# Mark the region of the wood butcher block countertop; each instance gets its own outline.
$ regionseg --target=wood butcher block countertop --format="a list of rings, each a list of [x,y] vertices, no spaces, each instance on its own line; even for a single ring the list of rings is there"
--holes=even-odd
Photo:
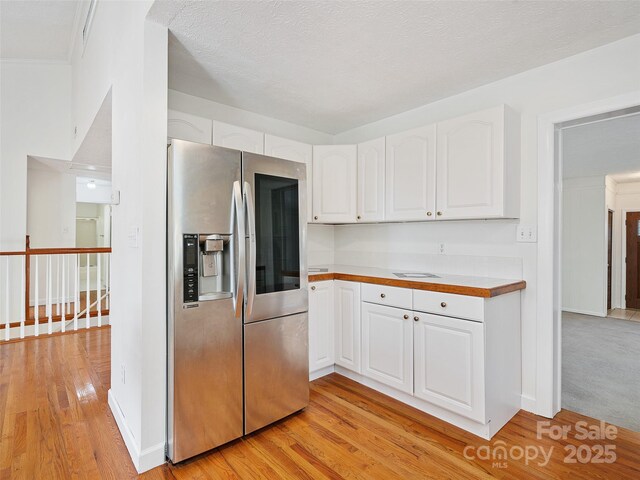
[[[431,272],[438,278],[400,278],[393,273],[416,273],[410,271],[398,269],[390,270],[368,267],[341,265],[321,265],[309,267],[309,282],[328,280],[339,280],[384,285],[405,288],[471,296],[489,298],[508,293],[525,289],[527,283],[522,280],[506,279],[440,274],[436,272]]]

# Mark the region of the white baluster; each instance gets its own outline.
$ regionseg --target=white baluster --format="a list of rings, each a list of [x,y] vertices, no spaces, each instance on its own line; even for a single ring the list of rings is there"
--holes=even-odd
[[[106,253],[105,270],[105,283],[106,301],[105,306],[107,310],[110,310],[110,253]]]
[[[10,312],[9,277],[9,258],[11,257],[7,256],[5,266],[5,281],[6,279],[5,288],[5,340],[10,340]]]
[[[47,293],[47,300],[48,322],[48,333],[51,334],[52,332],[52,318],[53,314],[52,295],[52,260],[51,255],[47,255],[47,280],[48,284]]]
[[[21,294],[20,305],[20,338],[25,338],[25,301],[26,297],[25,292],[25,281],[26,273],[25,275],[26,263],[26,255],[21,257],[21,277],[20,290]]]
[[[60,300],[61,302],[60,295],[60,256],[56,254],[56,273],[55,277],[56,297],[56,315],[60,315]]]
[[[101,254],[97,253],[96,255],[97,263],[97,284],[96,288],[97,296],[97,303],[98,323],[98,327],[102,326],[101,298]]]
[[[87,253],[86,278],[86,328],[90,328],[90,292],[91,294],[90,285],[90,255],[91,254]]]
[[[35,297],[34,304],[34,335],[37,336],[39,335],[39,282],[38,261],[39,257],[34,255],[35,265],[35,281],[34,285],[35,289],[34,293]]]
[[[74,289],[75,294],[74,297],[74,319],[73,317],[74,325],[74,330],[78,329],[79,302],[79,287],[80,289],[79,280],[79,255],[77,254],[75,255],[74,274],[74,284],[75,288]]]
[[[66,263],[66,256],[62,255],[61,264],[62,262],[61,283],[62,296],[61,301],[61,331],[64,332],[66,331],[66,281],[65,277]]]

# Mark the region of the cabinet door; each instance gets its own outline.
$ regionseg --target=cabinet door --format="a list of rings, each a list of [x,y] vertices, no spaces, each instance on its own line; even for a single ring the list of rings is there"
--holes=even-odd
[[[357,164],[358,170],[357,176],[358,178],[357,221],[380,221],[384,220],[384,190],[385,168],[385,137],[362,143],[357,146],[358,158]]]
[[[312,218],[312,147],[311,145],[283,138],[268,134],[265,134],[264,145],[264,154],[266,155],[293,161],[301,162],[306,164],[307,190],[306,189],[307,201],[307,218],[310,222]]]
[[[309,287],[309,366],[310,372],[333,365],[335,363],[334,356],[334,320],[333,297],[333,281],[325,281],[323,282],[314,282]]]
[[[484,324],[476,322],[422,313],[414,313],[420,319],[414,322],[415,396],[449,410],[485,424],[484,351]]]
[[[362,303],[362,374],[368,377],[407,393],[413,394],[413,329],[411,311],[367,303]]]
[[[452,119],[438,124],[437,147],[437,210],[442,212],[442,219],[469,218],[483,218],[503,216],[505,170],[504,155],[504,106],[502,106]]]
[[[415,221],[431,220],[435,218],[435,179],[436,133],[435,124],[419,128],[386,137],[386,200],[385,204],[386,220],[395,221]]]
[[[167,134],[169,138],[178,139],[194,142],[207,144],[211,144],[212,134],[212,120],[173,110],[168,110]]]
[[[263,154],[264,150],[264,133],[245,128],[232,125],[217,121],[213,121],[213,144],[224,147],[259,154]]]
[[[337,145],[333,146],[313,146],[313,220],[322,223],[355,223],[356,219],[357,163],[357,151],[355,145]]]
[[[360,293],[360,283],[341,281],[334,281],[334,297],[335,327],[336,331],[335,340],[335,363],[343,367],[351,370],[360,373],[361,342]]]

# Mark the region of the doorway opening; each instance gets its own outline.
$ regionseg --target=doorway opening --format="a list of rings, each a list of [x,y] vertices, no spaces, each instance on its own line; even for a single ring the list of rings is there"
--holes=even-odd
[[[636,405],[640,390],[640,314],[640,269],[639,255],[640,243],[640,106],[556,124],[557,154],[561,188],[556,207],[559,211],[559,274],[561,286],[559,298],[561,314],[561,407],[635,431],[640,431],[640,413]]]

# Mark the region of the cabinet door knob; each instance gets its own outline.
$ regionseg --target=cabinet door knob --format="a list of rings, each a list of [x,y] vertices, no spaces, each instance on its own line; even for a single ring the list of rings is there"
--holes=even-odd
[[[440,304],[442,308],[446,308],[447,307],[447,303],[445,302],[441,302],[441,304]]]
[[[360,220],[361,218],[360,214],[359,216],[358,214],[357,219]]]
[[[414,318],[413,318],[415,322],[418,322],[419,321],[419,317],[418,316],[414,316]]]
[[[432,216],[432,212],[428,211],[430,212],[427,212],[427,216]]]
[[[316,290],[316,286],[311,286],[311,290]]]
[[[442,216],[442,212],[440,211],[438,211],[437,214],[437,216]]]
[[[386,296],[383,292],[382,294],[381,292],[380,297],[384,299]]]
[[[410,317],[408,316],[410,315],[406,314],[402,316],[404,317],[403,318],[406,320]]]
[[[314,220],[318,220],[318,216],[314,216]]]

